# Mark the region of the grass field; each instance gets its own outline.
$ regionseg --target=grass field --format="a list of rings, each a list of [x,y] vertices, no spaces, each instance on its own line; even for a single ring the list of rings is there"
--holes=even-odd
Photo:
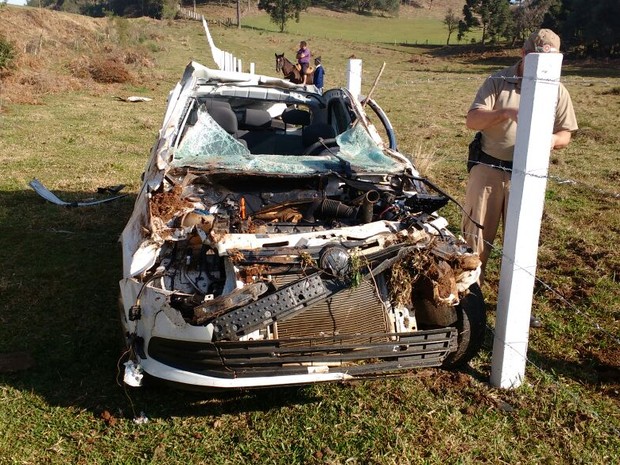
[[[145,162],[162,120],[166,96],[191,59],[212,65],[200,23],[139,20],[91,20],[46,11],[24,18],[24,10],[0,7],[0,33],[17,42],[21,66],[3,80],[0,90],[0,160],[4,168],[0,189],[0,354],[22,353],[21,370],[0,375],[0,464],[76,463],[81,464],[243,464],[408,464],[481,463],[610,464],[620,461],[620,255],[617,250],[620,230],[619,188],[620,162],[620,72],[617,64],[565,62],[563,79],[573,98],[581,129],[568,149],[553,154],[541,240],[534,311],[546,324],[531,333],[525,385],[514,391],[499,390],[488,386],[500,251],[493,256],[485,289],[491,321],[484,350],[463,373],[424,368],[404,378],[225,394],[185,393],[154,384],[137,390],[121,387],[117,371],[122,349],[116,305],[122,263],[118,237],[129,216]],[[519,51],[490,51],[401,44],[402,39],[364,41],[317,33],[309,39],[311,49],[321,52],[327,71],[327,87],[344,86],[347,58],[352,54],[363,60],[363,93],[368,92],[383,62],[388,64],[374,95],[395,125],[401,151],[414,155],[418,163],[434,162],[428,173],[433,181],[462,201],[466,182],[465,151],[472,134],[464,125],[464,115],[479,84],[491,71],[514,61]],[[211,31],[218,46],[257,66],[257,72],[272,74],[274,52],[292,51],[307,30],[282,34],[263,29],[213,27]],[[126,84],[100,84],[68,72],[84,60],[119,54],[128,47],[143,60],[127,65],[135,78]],[[127,197],[98,207],[62,208],[43,201],[27,185],[35,177],[65,201],[100,198],[97,187],[126,184]],[[366,19],[351,15],[346,22],[351,31],[363,30]],[[149,96],[152,102],[130,104],[114,98],[132,95]],[[301,21],[317,31],[325,19],[307,15]],[[456,229],[459,210],[451,204],[444,212]],[[22,19],[36,26],[22,28]],[[148,422],[137,422],[143,412]]]
[[[333,39],[357,42],[382,43],[423,44],[441,45],[446,44],[447,34],[443,29],[442,20],[430,18],[411,19],[407,18],[389,18],[365,16],[359,16],[354,20],[346,19],[348,15],[342,14],[332,15],[302,15],[303,20],[298,23],[291,21],[287,26],[287,32],[306,37],[310,40],[319,39]],[[243,27],[251,28],[272,33],[278,33],[279,29],[266,14],[246,18],[242,23]],[[456,42],[456,37],[452,36],[452,43]]]

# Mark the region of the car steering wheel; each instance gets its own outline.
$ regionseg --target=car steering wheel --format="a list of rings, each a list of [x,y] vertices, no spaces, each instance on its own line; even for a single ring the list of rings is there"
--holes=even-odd
[[[318,148],[323,149],[331,147],[334,147],[338,145],[336,139],[337,138],[328,138],[326,139],[321,139],[311,145],[304,150],[303,155],[312,155]],[[317,154],[319,153],[321,152],[317,152]]]

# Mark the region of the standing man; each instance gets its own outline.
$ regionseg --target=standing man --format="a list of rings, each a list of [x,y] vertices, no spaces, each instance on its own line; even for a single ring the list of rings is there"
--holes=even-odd
[[[301,41],[299,47],[300,47],[296,55],[297,60],[301,67],[300,71],[302,80],[302,84],[306,84],[307,75],[307,71],[309,67],[311,57],[311,53],[307,46],[307,44],[305,41]]]
[[[523,67],[523,58],[529,53],[560,53],[560,38],[550,29],[540,29],[530,35],[523,45],[521,60],[514,65],[498,72],[486,79],[478,91],[467,115],[466,124],[468,128],[481,132],[480,146],[474,163],[470,170],[465,203],[465,213],[462,219],[462,232],[468,244],[480,256],[483,272],[480,279],[482,284],[485,268],[501,220],[504,228],[507,208],[514,148],[515,144]],[[578,129],[576,118],[570,96],[564,85],[560,83],[559,87],[551,145],[552,150],[566,147],[571,139],[571,133]],[[540,321],[533,317],[530,325],[536,327],[541,326]],[[473,221],[483,225],[482,230]]]
[[[313,82],[314,86],[318,88],[319,91],[322,95],[324,84],[324,76],[325,72],[321,62],[321,58],[320,56],[314,59],[315,68],[313,76]]]

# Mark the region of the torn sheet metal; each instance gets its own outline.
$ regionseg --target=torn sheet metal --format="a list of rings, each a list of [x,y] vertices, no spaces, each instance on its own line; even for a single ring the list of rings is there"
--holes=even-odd
[[[128,385],[134,387],[139,387],[142,385],[143,371],[140,365],[130,360],[124,363],[125,368],[124,375],[124,382]]]
[[[32,189],[43,198],[48,201],[57,205],[69,207],[77,207],[92,206],[107,203],[127,196],[127,194],[120,195],[104,199],[88,201],[81,201],[67,202],[62,200],[44,186],[37,179],[33,179],[29,184]]]
[[[116,96],[115,98],[120,101],[131,102],[129,103],[147,102],[152,101],[152,99],[147,97],[136,96],[122,97]]]

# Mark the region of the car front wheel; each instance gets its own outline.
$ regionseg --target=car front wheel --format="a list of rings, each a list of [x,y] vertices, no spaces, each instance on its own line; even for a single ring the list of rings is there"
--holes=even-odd
[[[465,365],[478,353],[482,346],[484,340],[486,327],[486,312],[485,305],[481,290],[478,284],[473,284],[469,289],[469,293],[461,299],[459,304],[456,308],[457,320],[454,325],[458,331],[458,347],[456,351],[449,354],[442,364],[443,368],[457,368]]]

